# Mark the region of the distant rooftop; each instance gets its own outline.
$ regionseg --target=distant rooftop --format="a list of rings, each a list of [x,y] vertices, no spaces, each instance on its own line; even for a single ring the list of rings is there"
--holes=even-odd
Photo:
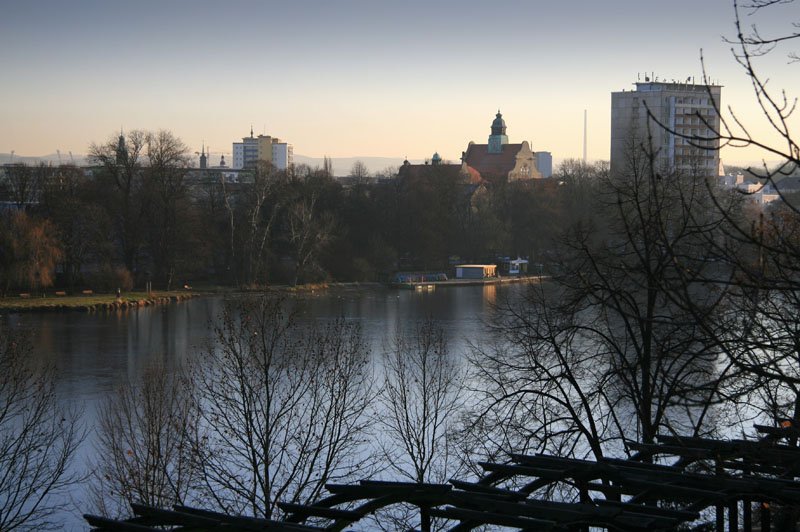
[[[689,91],[706,92],[710,88],[721,88],[721,85],[711,84],[707,85],[703,84],[696,84],[688,82],[685,83],[673,81],[668,82],[664,81],[646,81],[644,82],[638,82],[634,83],[638,92],[676,91]]]

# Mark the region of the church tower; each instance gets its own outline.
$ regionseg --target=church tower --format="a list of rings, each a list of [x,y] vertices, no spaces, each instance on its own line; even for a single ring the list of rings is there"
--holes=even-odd
[[[204,141],[203,143],[199,160],[200,169],[206,169],[207,167],[207,158],[204,147]]]
[[[502,146],[508,143],[508,138],[506,134],[506,125],[499,110],[497,111],[496,117],[492,123],[491,128],[491,134],[488,140],[488,153],[492,153],[497,154],[502,153]]]
[[[121,128],[120,133],[118,138],[118,142],[116,152],[116,165],[122,165],[126,164],[128,155],[123,132]]]

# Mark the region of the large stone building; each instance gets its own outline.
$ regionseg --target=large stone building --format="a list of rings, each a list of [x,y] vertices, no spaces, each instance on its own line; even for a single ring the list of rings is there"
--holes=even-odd
[[[659,171],[682,171],[707,176],[716,176],[719,166],[719,141],[717,135],[720,125],[719,109],[721,104],[721,87],[716,85],[698,85],[690,83],[664,82],[650,81],[647,77],[645,82],[636,82],[634,91],[613,92],[611,102],[611,172],[630,172],[632,162],[645,156],[647,152],[654,154],[656,166]],[[648,120],[649,113],[656,120]]]
[[[252,127],[251,128],[250,136],[242,138],[242,142],[233,142],[233,169],[241,169],[254,165],[258,160],[272,163],[278,170],[284,170],[290,167],[293,163],[293,146],[277,138],[266,135],[260,135],[254,138]]]
[[[509,144],[506,132],[506,125],[499,110],[491,126],[491,133],[486,144],[469,143],[466,151],[462,152],[461,164],[444,163],[438,153],[434,153],[430,163],[420,164],[411,164],[406,160],[399,170],[399,177],[406,177],[428,175],[458,175],[462,182],[474,184],[505,182],[528,179],[539,179],[543,177],[538,165],[537,154],[533,152],[527,140],[517,144]],[[549,152],[542,152],[545,154],[541,163],[552,166],[552,157]]]
[[[494,181],[512,181],[522,179],[542,178],[542,174],[537,170],[536,156],[527,141],[517,144],[510,144],[506,133],[506,125],[499,110],[491,126],[491,133],[486,144],[469,143],[466,151],[462,153],[462,171],[468,175],[471,182],[475,182],[483,180]]]

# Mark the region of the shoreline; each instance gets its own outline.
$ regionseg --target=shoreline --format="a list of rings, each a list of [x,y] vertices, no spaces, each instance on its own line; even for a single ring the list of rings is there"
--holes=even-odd
[[[538,282],[547,277],[542,275],[528,275],[526,276],[515,276],[495,277],[479,279],[450,279],[443,281],[428,281],[397,283],[389,283],[388,286],[392,288],[403,289],[422,289],[428,287],[451,287],[474,286],[482,286],[502,284],[523,283],[531,283]]]
[[[171,303],[209,295],[209,293],[203,292],[154,291],[149,295],[143,292],[134,292],[125,294],[118,298],[115,294],[80,294],[63,296],[29,297],[10,297],[0,298],[0,314],[9,313],[48,312],[95,312],[124,310]]]
[[[43,297],[25,297],[15,296],[0,298],[0,314],[38,312],[106,312],[133,309],[179,302],[194,298],[225,294],[247,294],[273,292],[295,293],[299,294],[338,289],[353,290],[381,288],[422,290],[444,287],[481,286],[502,284],[539,282],[544,276],[501,277],[482,279],[450,279],[446,281],[433,281],[406,283],[364,282],[341,282],[321,283],[295,286],[285,285],[275,285],[260,289],[249,289],[217,287],[192,291],[155,291],[148,296],[145,292],[130,292],[117,298],[115,294],[98,294],[50,295]]]

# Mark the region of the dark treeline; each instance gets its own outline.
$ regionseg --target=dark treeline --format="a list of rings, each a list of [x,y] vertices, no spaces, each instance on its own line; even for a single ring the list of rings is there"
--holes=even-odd
[[[125,136],[90,146],[91,167],[9,165],[0,179],[0,198],[7,204],[0,226],[0,291],[36,291],[52,286],[69,290],[88,288],[98,291],[127,290],[151,280],[155,288],[169,289],[195,283],[242,287],[333,281],[384,281],[394,270],[449,270],[453,261],[495,261],[498,256],[527,257],[538,264],[546,261],[550,238],[579,210],[582,184],[606,173],[606,165],[587,166],[575,161],[564,162],[554,179],[468,184],[451,168],[431,166],[424,172],[371,180],[363,165],[356,164],[349,179],[336,180],[327,168],[294,167],[283,172],[262,161],[233,180],[221,170],[192,170],[187,146],[170,132],[130,131]]]

